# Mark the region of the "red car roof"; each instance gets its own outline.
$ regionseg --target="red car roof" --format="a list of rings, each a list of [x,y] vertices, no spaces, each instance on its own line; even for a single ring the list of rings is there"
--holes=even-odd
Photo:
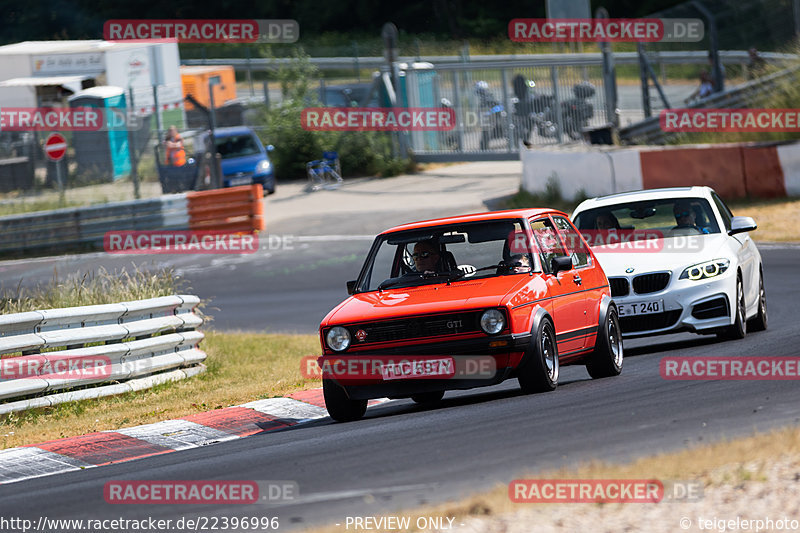
[[[565,218],[569,218],[567,214],[551,208],[526,208],[524,209],[517,209],[478,213],[461,215],[450,217],[420,221],[401,225],[385,230],[380,234],[383,234],[406,230],[419,229],[428,227],[458,223],[518,218],[525,218],[537,216],[548,213],[563,215]]]

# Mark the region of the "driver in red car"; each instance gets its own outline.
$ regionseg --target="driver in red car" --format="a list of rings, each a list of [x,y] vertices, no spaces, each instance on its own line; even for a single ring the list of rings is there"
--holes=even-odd
[[[427,239],[416,243],[413,249],[412,257],[414,261],[416,270],[423,273],[431,272],[431,273],[443,270],[439,268],[441,255],[436,242],[431,239]]]

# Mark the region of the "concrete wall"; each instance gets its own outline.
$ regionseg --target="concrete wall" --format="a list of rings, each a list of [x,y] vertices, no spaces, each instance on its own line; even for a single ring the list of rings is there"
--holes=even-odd
[[[592,197],[634,190],[678,186],[709,185],[725,198],[754,197],[780,197],[800,195],[800,143],[773,144],[733,144],[601,149],[591,148],[582,151],[524,150],[521,154],[523,165],[522,187],[530,193],[539,194],[545,191],[549,177],[555,174],[564,199],[572,199],[582,193]]]

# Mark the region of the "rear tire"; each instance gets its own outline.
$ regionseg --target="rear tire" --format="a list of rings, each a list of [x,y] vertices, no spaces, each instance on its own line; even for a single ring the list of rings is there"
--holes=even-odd
[[[726,327],[722,332],[718,334],[718,338],[736,340],[744,338],[747,332],[746,311],[742,281],[741,276],[737,276],[737,289],[735,306],[734,311],[735,315],[734,322],[731,326]]]
[[[766,296],[763,280],[763,271],[759,277],[759,300],[758,313],[756,317],[749,321],[747,326],[748,330],[757,331],[762,331],[767,329],[768,325],[768,320]]]
[[[598,331],[595,347],[586,364],[587,371],[591,377],[595,379],[620,375],[623,364],[623,345],[616,306],[611,305],[606,314],[603,325]]]
[[[434,392],[429,392],[417,394],[411,396],[412,401],[419,404],[428,405],[437,403],[441,401],[444,395],[444,391],[432,391]]]
[[[348,398],[343,388],[330,379],[323,379],[323,392],[326,408],[331,418],[338,422],[345,422],[357,420],[363,417],[366,411],[367,405],[367,400],[352,400]]]
[[[548,318],[544,318],[538,326],[536,333],[531,341],[531,345],[526,353],[525,358],[518,370],[518,380],[522,391],[527,394],[538,392],[546,392],[554,390],[557,386],[559,371],[559,363],[555,332],[552,321]]]

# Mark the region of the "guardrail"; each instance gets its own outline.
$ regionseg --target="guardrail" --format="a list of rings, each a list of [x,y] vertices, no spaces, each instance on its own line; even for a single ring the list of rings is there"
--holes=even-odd
[[[102,247],[104,235],[111,231],[182,230],[196,229],[241,232],[263,231],[265,227],[262,186],[256,184],[216,190],[167,195],[154,199],[128,201],[78,208],[69,208],[0,217],[0,255],[79,245],[86,245]]]
[[[533,66],[602,66],[602,55],[597,53],[471,55],[466,59],[459,56],[405,56],[398,58],[399,62],[412,63],[416,61],[430,62],[438,67],[449,64],[458,64],[471,63],[480,65],[497,66],[504,63],[514,66],[521,62],[526,62]],[[280,65],[289,64],[294,60],[287,58],[253,58],[249,59],[227,58],[213,59],[183,59],[181,65],[233,65],[235,70],[243,71],[252,70],[265,70]],[[321,70],[351,69],[354,67],[376,69],[386,65],[386,59],[382,57],[372,56],[370,57],[348,57],[310,58],[309,61]],[[654,63],[675,64],[708,64],[708,51],[663,51],[647,53],[649,57]],[[747,64],[750,59],[747,51],[720,51],[720,58],[723,64]],[[615,63],[619,65],[639,63],[637,52],[619,52],[614,54]],[[759,55],[767,61],[798,60],[798,55],[791,54],[763,52]]]
[[[143,389],[156,384],[192,376],[204,371],[206,354],[197,347],[205,335],[197,330],[203,323],[202,318],[194,312],[200,301],[195,295],[175,295],[113,304],[42,310],[0,316],[0,400],[20,399],[12,402],[0,403],[0,414]],[[57,392],[76,387],[82,389],[68,392]],[[97,384],[108,384],[97,387],[82,388]]]
[[[770,92],[783,83],[790,83],[800,81],[800,67],[791,67],[767,76],[750,81],[736,87],[710,96],[696,103],[685,107],[696,109],[723,108],[743,108],[756,105],[766,97]],[[680,133],[665,132],[661,129],[658,115],[632,125],[619,129],[620,140],[627,144],[663,144]]]

